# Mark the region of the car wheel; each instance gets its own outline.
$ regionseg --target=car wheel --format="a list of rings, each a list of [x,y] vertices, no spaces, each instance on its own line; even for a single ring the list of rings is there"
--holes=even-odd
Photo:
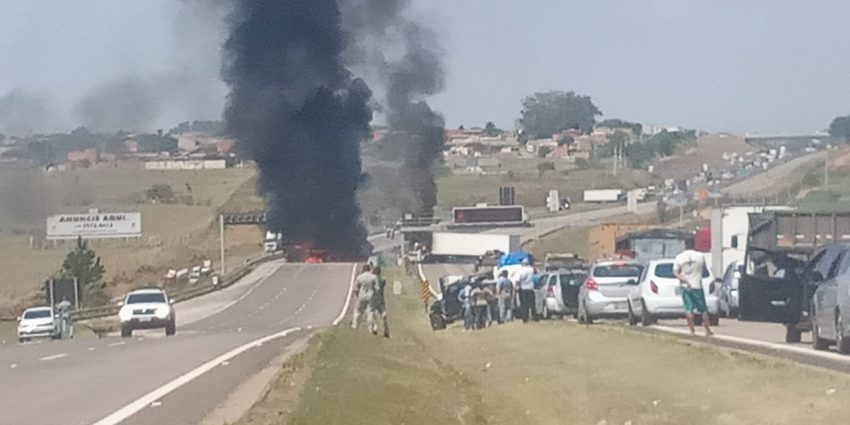
[[[786,330],[785,343],[797,343],[801,342],[801,338],[802,332],[801,330],[797,329],[795,325],[786,325]]]
[[[628,303],[628,322],[630,326],[636,326],[639,320],[638,319],[636,315],[634,314],[631,303]]]
[[[842,313],[839,311],[837,315],[836,322],[836,347],[838,352],[842,354],[846,354],[850,353],[850,339],[845,337],[845,331],[843,321]]]
[[[26,338],[20,338],[18,339],[19,343],[24,343],[28,342],[28,339]]]
[[[720,319],[719,315],[709,315],[709,322],[710,326],[719,326],[719,319]]]
[[[165,330],[166,336],[172,336],[176,334],[176,325],[174,321],[172,321],[166,325]]]
[[[132,329],[130,326],[126,325],[122,325],[121,328],[121,337],[126,338],[128,338],[132,336]]]
[[[825,340],[820,337],[819,327],[816,320],[814,313],[812,316],[812,345],[815,350],[825,350],[829,348],[829,343]]]
[[[641,300],[641,305],[642,309],[641,314],[641,322],[642,326],[648,327],[655,323],[655,321],[651,316],[648,310],[644,301],[645,300]]]

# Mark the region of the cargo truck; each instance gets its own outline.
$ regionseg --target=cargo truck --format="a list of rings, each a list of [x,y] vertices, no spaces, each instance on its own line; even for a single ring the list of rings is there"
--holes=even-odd
[[[625,196],[622,190],[618,189],[603,189],[599,190],[584,190],[583,197],[584,202],[600,203],[615,202],[619,202],[625,199]]]
[[[513,252],[521,248],[519,235],[494,234],[453,233],[443,232],[433,232],[431,240],[431,245],[428,257],[428,262],[463,262],[478,263],[482,257],[489,252]]]
[[[850,242],[850,213],[834,213],[818,212],[804,213],[792,211],[773,211],[758,213],[750,213],[745,254],[739,285],[739,320],[778,323],[786,327],[786,342],[799,342],[802,332],[811,330],[809,315],[814,290],[819,282],[818,275],[825,276],[821,259],[832,245]]]

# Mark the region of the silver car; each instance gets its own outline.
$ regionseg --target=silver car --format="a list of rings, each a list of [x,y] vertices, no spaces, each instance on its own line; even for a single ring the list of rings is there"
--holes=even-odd
[[[629,293],[636,284],[643,270],[643,266],[639,262],[631,260],[627,261],[614,260],[599,262],[592,266],[585,281],[579,290],[578,303],[578,320],[582,323],[592,323],[596,318],[611,317],[628,317],[628,303],[627,298]]]
[[[818,350],[823,350],[834,344],[838,352],[844,354],[850,354],[850,244],[840,246],[840,253],[831,263],[826,275],[818,271],[813,271],[816,287],[812,299],[810,314],[812,325],[812,340],[814,348]]]
[[[743,263],[740,261],[733,261],[727,268],[723,276],[721,286],[718,295],[719,311],[727,317],[736,317],[739,306],[739,282],[742,272]]]

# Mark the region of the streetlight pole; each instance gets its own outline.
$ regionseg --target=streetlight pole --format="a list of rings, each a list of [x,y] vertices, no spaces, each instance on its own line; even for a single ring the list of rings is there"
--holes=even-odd
[[[224,215],[222,214],[219,218],[220,243],[220,263],[221,261],[220,270],[220,274],[223,279],[226,273],[225,256],[225,248],[224,229],[225,231]]]

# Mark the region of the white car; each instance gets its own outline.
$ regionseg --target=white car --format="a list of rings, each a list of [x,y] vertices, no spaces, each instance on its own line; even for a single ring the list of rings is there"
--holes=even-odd
[[[597,262],[591,267],[586,280],[579,289],[577,317],[580,323],[592,323],[594,319],[604,317],[626,317],[628,313],[627,298],[629,292],[637,282],[644,268],[639,262],[632,260],[625,261],[615,260]]]
[[[176,316],[172,300],[169,299],[164,291],[160,289],[139,289],[126,294],[124,301],[120,303],[119,317],[121,324],[121,337],[131,337],[134,329],[149,329],[164,328],[167,336],[175,335],[176,331]]]
[[[674,259],[669,259],[649,261],[637,284],[628,294],[629,324],[634,326],[639,322],[646,326],[651,325],[660,318],[681,318],[685,316],[680,283],[674,274]],[[719,323],[718,308],[719,304],[717,293],[719,288],[707,267],[703,269],[703,287],[711,325],[716,327]],[[702,320],[695,317],[697,323]]]
[[[59,326],[54,314],[52,308],[45,306],[26,309],[18,319],[18,324],[17,331],[19,342],[25,342],[33,338],[41,338],[48,337],[54,339],[60,336]]]

